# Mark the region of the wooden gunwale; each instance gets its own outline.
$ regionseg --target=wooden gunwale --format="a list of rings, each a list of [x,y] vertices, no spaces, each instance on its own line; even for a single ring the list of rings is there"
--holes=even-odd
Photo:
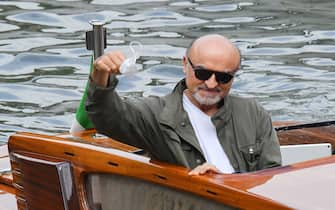
[[[87,174],[96,173],[112,173],[136,178],[194,193],[204,197],[240,208],[249,209],[292,209],[289,207],[258,195],[248,192],[248,189],[266,182],[275,175],[314,166],[335,162],[335,156],[321,159],[308,161],[288,166],[260,171],[250,173],[227,175],[210,174],[205,176],[193,177],[189,177],[185,168],[152,161],[148,158],[131,154],[129,154],[139,152],[138,148],[127,145],[106,137],[102,137],[94,138],[95,130],[88,130],[73,135],[65,134],[54,136],[40,135],[28,133],[20,133],[13,135],[10,139],[11,144],[10,148],[17,152],[23,151],[27,152],[31,155],[36,154],[42,155],[44,158],[53,157],[61,158],[72,163],[75,180],[82,210],[89,209],[85,198],[86,194],[84,186],[84,179]],[[335,125],[305,128],[290,130],[283,130],[277,132],[281,145],[313,143],[331,143],[334,151],[335,139]],[[0,190],[13,196],[15,192],[13,185],[13,177],[11,173],[5,172],[0,173]],[[9,162],[8,152],[4,147],[0,147],[0,161],[5,159]],[[275,122],[274,125],[279,126],[296,125],[298,123],[292,122]],[[101,154],[103,158],[98,160],[93,161],[97,153]],[[15,141],[18,137],[21,141]]]
[[[84,199],[85,189],[83,188],[84,176],[91,173],[111,173],[140,179],[181,190],[186,191],[235,207],[247,209],[292,209],[284,205],[274,202],[268,199],[228,185],[223,180],[229,177],[238,179],[243,174],[225,175],[195,176],[187,176],[188,170],[182,167],[174,166],[167,164],[160,164],[155,162],[151,162],[149,158],[131,154],[113,149],[95,146],[63,139],[59,137],[52,137],[44,135],[39,135],[27,133],[19,133],[12,136],[9,141],[9,152],[22,151],[27,151],[24,153],[36,153],[46,157],[50,156],[66,160],[73,164],[75,177],[77,183],[79,196],[81,200],[81,205],[83,209],[87,209],[87,204]],[[95,158],[99,156],[99,161]]]

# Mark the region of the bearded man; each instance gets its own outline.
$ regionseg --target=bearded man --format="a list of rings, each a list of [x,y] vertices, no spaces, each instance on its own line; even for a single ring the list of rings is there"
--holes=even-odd
[[[276,133],[273,127],[270,115],[253,99],[243,98],[229,94],[236,73],[239,69],[241,60],[240,52],[234,44],[223,36],[215,34],[201,36],[192,42],[182,60],[185,77],[179,82],[171,93],[163,97],[132,98],[124,99],[120,98],[115,90],[118,80],[110,74],[120,74],[119,67],[126,58],[122,52],[110,52],[98,58],[94,63],[94,69],[90,77],[86,108],[90,118],[98,132],[123,142],[146,150],[150,155],[152,159],[180,165],[190,168],[189,175],[200,175],[210,171],[217,173],[238,173],[258,170],[281,165],[280,149]]]

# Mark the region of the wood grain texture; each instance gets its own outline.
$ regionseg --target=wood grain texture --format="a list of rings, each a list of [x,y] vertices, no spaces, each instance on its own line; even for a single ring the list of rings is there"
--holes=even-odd
[[[101,147],[95,145],[76,142],[58,137],[54,137],[25,133],[19,133],[11,137],[9,143],[9,148],[11,153],[17,151],[25,151],[38,154],[42,156],[46,155],[71,162],[74,167],[74,174],[77,185],[77,189],[81,205],[81,209],[87,209],[87,204],[84,198],[85,192],[83,177],[88,173],[109,173],[136,178],[184,191],[187,191],[237,208],[250,209],[292,209],[291,207],[273,201],[253,193],[248,192],[249,188],[265,183],[275,175],[278,174],[327,163],[334,163],[335,157],[326,158],[321,160],[305,162],[304,164],[297,164],[293,166],[272,169],[250,173],[243,174],[221,175],[214,174],[203,176],[187,176],[188,170],[184,168],[167,164],[150,161],[148,158],[109,148]]]
[[[303,144],[324,143],[330,143],[332,146],[332,150],[334,154],[335,148],[335,126],[331,125],[333,126],[328,126],[311,128],[307,128],[283,131],[278,131],[277,133],[281,145],[288,145]]]
[[[247,209],[294,209],[288,205],[250,192],[249,189],[259,186],[264,185],[278,175],[322,165],[330,164],[335,162],[335,156],[327,158],[305,162],[283,167],[242,174],[227,174],[223,175],[211,174],[204,176],[187,176],[188,170],[182,167],[152,161],[147,157],[131,154],[138,151],[137,148],[121,143],[109,138],[103,137],[94,137],[95,130],[87,130],[89,131],[80,132],[72,136],[68,134],[62,134],[55,136],[42,135],[29,133],[19,133],[10,137],[9,144],[9,152],[12,154],[24,154],[37,159],[49,161],[55,160],[59,160],[68,162],[72,165],[74,181],[81,210],[88,210],[89,207],[86,199],[85,176],[92,173],[110,173],[118,175],[127,176],[180,190],[185,191],[238,208]],[[335,130],[334,126],[327,126],[316,128],[308,128],[278,132],[281,145],[308,143],[331,143],[334,150],[335,140]],[[18,162],[12,161],[11,163],[13,171],[14,183],[12,183],[12,176],[10,175],[4,183],[15,187],[18,199],[17,201],[19,209],[26,209],[28,200],[26,194],[28,193],[23,186],[25,181],[22,177],[22,173],[28,172],[36,175],[45,169],[41,169],[30,171],[22,168]],[[278,122],[274,124],[278,126],[292,124],[296,124],[291,122]],[[2,173],[0,179],[1,184],[6,178]],[[29,186],[33,182],[27,181],[29,187],[33,188],[37,186]],[[13,192],[12,187],[6,189]]]
[[[101,135],[96,133],[95,129],[88,129],[88,130],[72,133],[70,134],[68,133],[56,135],[59,137],[68,139],[74,141],[80,142],[84,142],[88,144],[96,145],[121,150],[127,152],[134,153],[139,152],[142,150],[141,149],[122,143],[121,142],[107,137],[108,136]]]
[[[72,189],[70,198],[64,198],[64,190],[61,185],[60,167],[68,162],[49,156],[41,156],[35,153],[27,153],[20,151],[11,153],[11,160],[16,163],[13,169],[15,171],[14,176],[14,183],[18,192],[17,195],[28,209],[41,210],[45,209],[62,210],[74,210],[79,209],[78,197],[73,183],[68,185],[69,189]]]

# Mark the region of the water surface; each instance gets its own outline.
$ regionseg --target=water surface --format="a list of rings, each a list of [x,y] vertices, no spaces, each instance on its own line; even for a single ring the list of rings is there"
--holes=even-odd
[[[29,1],[0,1],[0,122],[0,141],[6,142],[9,135],[18,131],[52,134],[68,131],[86,83],[91,53],[85,49],[85,31],[90,30],[89,20],[96,19],[107,22],[108,36],[108,50],[119,49],[129,54],[128,44],[132,41],[140,41],[144,47],[138,64],[141,71],[135,75],[121,76],[118,90],[121,95],[163,95],[169,92],[183,76],[180,66],[182,57],[190,41],[196,37],[210,33],[219,33],[231,38],[240,49],[243,55],[242,67],[235,81],[232,92],[243,96],[256,98],[271,114],[274,121],[289,120],[309,122],[335,119],[335,39],[334,14],[335,2],[331,0],[316,1],[310,0],[280,0],[228,1],[200,0],[196,1],[140,0],[123,0],[115,1],[95,0],[91,1],[59,0],[53,1],[39,0]]]

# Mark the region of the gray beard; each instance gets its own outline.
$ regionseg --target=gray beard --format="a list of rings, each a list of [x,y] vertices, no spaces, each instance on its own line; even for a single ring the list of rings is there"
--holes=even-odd
[[[203,97],[197,92],[196,91],[193,95],[193,96],[199,104],[209,106],[219,103],[221,99],[222,98],[218,95],[213,98],[209,97]]]

